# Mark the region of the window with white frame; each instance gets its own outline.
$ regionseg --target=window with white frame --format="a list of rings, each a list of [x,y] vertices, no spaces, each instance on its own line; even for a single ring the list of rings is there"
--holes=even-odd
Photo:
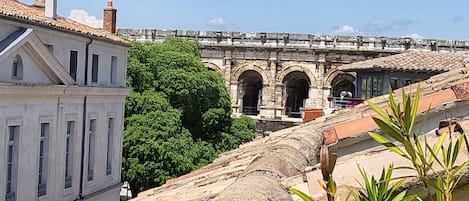
[[[108,127],[107,146],[107,151],[106,170],[106,175],[108,175],[112,174],[112,150],[113,144],[114,126],[114,118],[109,118],[108,121]]]
[[[96,123],[96,119],[92,119],[90,120],[89,129],[89,134],[88,139],[89,137],[88,155],[88,178],[87,176],[88,181],[92,181],[94,177],[94,160],[95,142]]]
[[[72,187],[73,164],[73,137],[75,129],[75,121],[67,121],[66,140],[65,159],[65,183],[64,188],[66,189]]]
[[[23,78],[23,64],[21,56],[17,55],[14,60],[12,65],[11,72],[11,79],[14,80],[22,80]]]
[[[111,57],[111,61],[110,78],[110,82],[111,84],[115,84],[116,83],[116,79],[117,63],[117,57],[113,56]]]
[[[7,166],[6,183],[5,200],[8,201],[15,201],[16,199],[16,193],[17,167],[18,151],[17,149],[18,145],[19,131],[20,127],[18,126],[8,126],[7,160]]]
[[[50,123],[41,123],[40,135],[39,146],[39,152],[38,183],[38,197],[43,196],[47,194],[47,181],[48,159],[48,140],[50,132]]]

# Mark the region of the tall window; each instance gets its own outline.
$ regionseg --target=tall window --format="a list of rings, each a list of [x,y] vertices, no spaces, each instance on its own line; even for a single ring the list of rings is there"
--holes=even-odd
[[[69,188],[72,187],[73,161],[73,136],[75,128],[75,122],[73,121],[69,121],[67,122],[66,141],[66,150],[65,158],[66,156],[65,165],[65,188]]]
[[[99,55],[95,54],[93,54],[92,57],[92,83],[97,83],[98,81],[98,69],[99,59]]]
[[[16,182],[17,176],[16,172],[17,168],[17,160],[18,156],[17,149],[17,140],[19,132],[19,126],[10,126],[8,127],[9,131],[8,136],[7,164],[6,187],[5,196],[5,200],[8,201],[12,201],[16,200]]]
[[[389,84],[393,90],[394,90],[400,87],[399,82],[399,78],[395,77],[391,77],[389,81]]]
[[[113,143],[114,127],[114,120],[113,118],[109,118],[108,123],[108,127],[107,146],[107,151],[106,170],[106,175],[108,175],[112,174],[112,147]]]
[[[362,86],[361,87],[361,98],[366,99],[373,97],[378,96],[383,94],[383,78],[378,76],[372,75],[371,76],[363,77],[361,81]]]
[[[89,181],[93,180],[94,174],[94,159],[95,141],[96,122],[95,118],[94,120],[93,118],[91,121],[90,119],[89,138],[88,157],[88,181]]]
[[[38,170],[39,168],[38,177],[38,197],[42,196],[47,194],[47,179],[48,151],[48,140],[50,129],[50,124],[48,123],[41,123],[40,139],[39,143],[39,165]]]
[[[14,80],[22,80],[23,78],[23,63],[21,58],[18,54],[14,59],[11,71],[11,79]]]
[[[113,56],[111,57],[111,61],[110,78],[110,82],[111,84],[115,84],[116,82],[116,78],[117,62],[117,57]]]
[[[71,77],[76,81],[77,69],[77,67],[78,53],[79,52],[71,50],[73,51],[70,51],[70,67],[69,72]]]

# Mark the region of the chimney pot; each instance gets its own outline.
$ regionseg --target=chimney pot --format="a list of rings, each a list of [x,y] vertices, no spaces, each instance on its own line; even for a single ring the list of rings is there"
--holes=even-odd
[[[107,6],[104,10],[103,25],[103,29],[114,34],[116,33],[116,15],[117,11],[114,7],[113,9],[113,5],[112,1],[108,1],[110,2],[107,2]]]
[[[32,5],[32,6],[40,8],[44,8],[45,6],[45,0],[40,0],[42,1],[36,0],[35,0]]]

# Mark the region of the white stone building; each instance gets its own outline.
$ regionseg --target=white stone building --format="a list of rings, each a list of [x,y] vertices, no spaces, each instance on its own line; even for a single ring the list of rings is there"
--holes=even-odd
[[[16,200],[20,201],[49,200],[118,200],[121,183],[121,164],[124,98],[131,92],[125,85],[127,53],[130,44],[111,33],[115,28],[115,11],[110,2],[104,10],[105,26],[108,31],[93,28],[56,15],[57,0],[49,0],[27,5],[16,0],[0,0],[0,200]]]

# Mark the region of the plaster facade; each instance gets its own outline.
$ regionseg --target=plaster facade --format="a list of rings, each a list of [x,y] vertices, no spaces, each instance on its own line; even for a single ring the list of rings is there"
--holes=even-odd
[[[51,29],[46,27],[0,17],[0,156],[0,198],[7,200],[71,200],[119,200],[119,192],[121,185],[121,167],[124,100],[131,90],[126,88],[125,82],[128,46],[114,43],[94,37],[87,37],[75,33]],[[72,51],[76,52],[76,63],[72,62]],[[76,79],[72,74],[72,66],[76,66]],[[95,71],[91,68],[95,62],[97,65]],[[97,82],[92,82],[93,75],[97,78]]]
[[[141,29],[119,29],[118,34],[131,40],[142,41],[161,42],[167,37],[174,36],[183,37],[200,42],[202,60],[206,67],[220,73],[223,77],[231,95],[232,106],[234,115],[247,114],[259,119],[269,119],[285,121],[302,121],[302,111],[306,109],[323,109],[329,107],[328,96],[335,96],[343,90],[355,92],[355,84],[356,74],[352,72],[341,72],[336,68],[341,65],[395,54],[410,50],[449,52],[469,52],[469,41],[460,41],[382,37],[321,35],[280,33],[253,33],[231,32]]]

